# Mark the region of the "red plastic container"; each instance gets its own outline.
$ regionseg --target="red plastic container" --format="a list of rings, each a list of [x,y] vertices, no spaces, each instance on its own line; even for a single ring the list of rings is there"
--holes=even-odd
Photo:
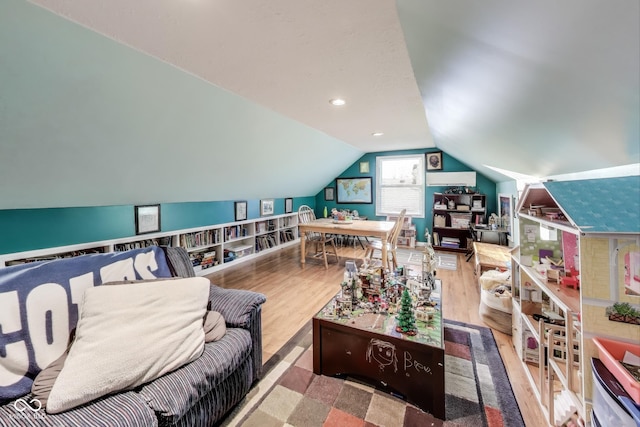
[[[592,339],[599,351],[599,358],[620,383],[635,402],[636,404],[640,405],[640,383],[634,379],[628,371],[622,366],[620,362],[624,357],[625,352],[628,351],[639,357],[640,357],[640,345],[627,343],[598,337]]]

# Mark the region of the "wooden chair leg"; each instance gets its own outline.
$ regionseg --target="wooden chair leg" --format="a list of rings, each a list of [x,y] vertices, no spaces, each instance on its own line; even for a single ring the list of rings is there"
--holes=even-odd
[[[325,268],[328,269],[328,264],[326,247],[325,238],[325,234],[321,235],[321,241],[320,243],[325,265]]]
[[[337,263],[339,263],[339,257],[337,253],[337,248],[334,240],[333,242],[332,240],[331,244],[333,248],[334,254],[336,258]]]
[[[397,257],[395,249],[393,249],[388,251],[388,256],[391,256],[391,262],[393,271],[397,270],[398,266],[397,261]]]

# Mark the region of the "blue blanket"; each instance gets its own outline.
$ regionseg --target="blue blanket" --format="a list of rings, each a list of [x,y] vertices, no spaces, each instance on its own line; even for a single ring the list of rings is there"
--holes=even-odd
[[[171,276],[163,251],[158,246],[122,252],[80,256],[81,257],[29,263],[0,269],[0,401],[6,401],[24,395],[30,391],[33,380],[38,373],[61,355],[67,347],[70,331],[75,328],[78,318],[78,305],[82,300],[85,289],[112,281],[148,279]]]

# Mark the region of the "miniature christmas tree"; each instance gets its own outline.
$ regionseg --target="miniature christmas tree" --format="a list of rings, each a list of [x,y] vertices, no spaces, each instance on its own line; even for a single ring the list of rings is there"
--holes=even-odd
[[[413,312],[412,301],[409,291],[406,288],[403,292],[401,300],[401,308],[399,313],[397,317],[398,319],[398,325],[396,329],[399,332],[404,333],[410,335],[416,335],[415,317]]]

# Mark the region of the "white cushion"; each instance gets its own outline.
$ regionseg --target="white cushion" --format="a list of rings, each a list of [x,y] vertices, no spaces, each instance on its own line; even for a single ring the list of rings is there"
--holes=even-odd
[[[132,389],[156,378],[198,358],[204,350],[203,318],[207,306],[210,284],[209,279],[198,277],[178,280],[141,283],[133,285],[98,286],[86,290],[76,330],[76,336],[63,367],[51,391],[46,409],[50,413],[59,413],[113,392]]]

